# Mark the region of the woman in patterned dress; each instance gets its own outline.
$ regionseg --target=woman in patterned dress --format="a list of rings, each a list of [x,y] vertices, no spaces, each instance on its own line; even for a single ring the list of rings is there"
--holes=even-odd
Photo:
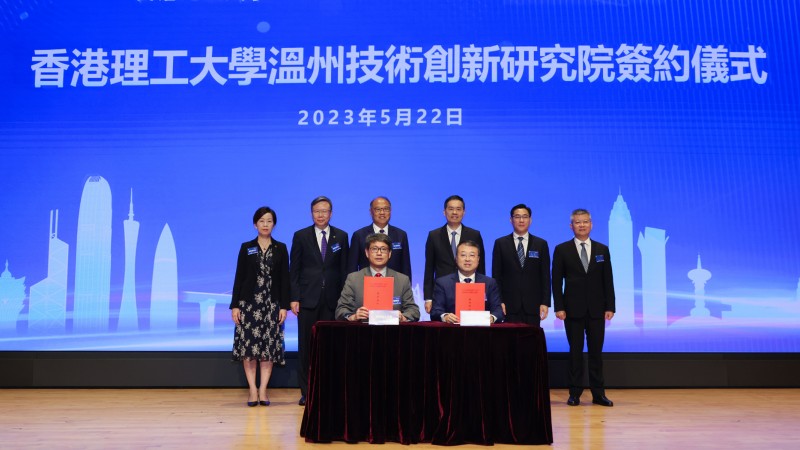
[[[286,245],[273,239],[271,234],[277,222],[276,212],[268,207],[260,207],[253,216],[253,224],[258,233],[257,238],[242,244],[239,252],[230,307],[235,328],[233,347],[233,360],[242,361],[249,388],[248,406],[268,406],[270,402],[267,393],[267,387],[274,364],[284,365],[284,338],[282,325],[286,318],[289,302],[289,274],[288,253]],[[260,383],[256,386],[257,370],[260,366]]]

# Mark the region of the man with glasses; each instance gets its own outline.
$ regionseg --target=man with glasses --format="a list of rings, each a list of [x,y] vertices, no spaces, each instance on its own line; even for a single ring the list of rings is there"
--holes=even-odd
[[[365,240],[367,236],[375,233],[388,235],[391,241],[391,256],[388,262],[389,268],[405,275],[410,279],[412,275],[411,273],[410,252],[407,235],[405,231],[394,226],[389,226],[392,205],[387,197],[380,196],[370,201],[370,213],[372,217],[372,224],[358,230],[353,234],[350,244],[350,249],[348,259],[348,273],[356,272],[369,266],[368,256],[365,251]]]
[[[546,241],[529,233],[531,222],[531,209],[524,204],[518,204],[511,209],[511,221],[513,232],[496,240],[493,248],[492,275],[499,285],[507,322],[525,323],[537,326],[547,317],[550,304],[551,291],[549,246]]]
[[[313,225],[294,232],[290,255],[290,307],[298,319],[299,382],[301,391],[300,405],[305,405],[310,358],[309,347],[312,326],[319,320],[334,320],[334,312],[347,272],[348,237],[347,233],[329,224],[332,213],[332,202],[327,197],[321,196],[314,199],[311,204],[311,212]]]
[[[463,225],[462,220],[465,213],[465,202],[459,195],[452,195],[444,201],[444,213],[447,223],[442,227],[430,231],[426,241],[425,267],[423,291],[424,295],[426,312],[431,313],[434,287],[436,279],[443,276],[455,273],[457,269],[456,262],[456,250],[461,241],[473,241],[479,249],[479,256],[484,254],[484,244],[479,231]],[[485,262],[480,258],[476,269],[478,273],[485,274]]]
[[[615,312],[615,297],[610,253],[607,246],[588,238],[592,228],[591,214],[586,209],[577,209],[572,212],[570,226],[575,237],[555,247],[553,256],[552,273],[552,288],[556,317],[563,320],[570,350],[569,377],[569,394],[568,405],[575,406],[580,405],[580,397],[583,391],[583,352],[585,335],[588,351],[589,382],[594,404],[610,407],[614,404],[605,395],[603,371],[602,350],[604,339],[605,321],[611,321]]]
[[[388,267],[393,253],[392,247],[393,241],[387,234],[373,233],[366,237],[364,254],[368,261],[367,267],[348,275],[341,293],[335,315],[337,320],[360,321],[369,320],[369,310],[364,307],[364,281],[366,277],[394,277],[393,288],[393,309],[397,311],[401,322],[410,322],[419,321],[420,311],[414,300],[409,277]]]

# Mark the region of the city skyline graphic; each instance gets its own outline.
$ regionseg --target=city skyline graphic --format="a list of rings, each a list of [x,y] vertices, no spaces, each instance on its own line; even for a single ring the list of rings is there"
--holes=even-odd
[[[81,197],[75,243],[73,309],[68,308],[68,280],[70,273],[69,244],[59,238],[59,210],[51,210],[48,240],[47,276],[30,286],[26,295],[25,277],[14,278],[7,260],[0,279],[0,340],[6,346],[29,338],[48,336],[56,338],[49,344],[42,344],[40,349],[170,349],[173,342],[194,341],[188,346],[193,349],[215,348],[224,349],[230,345],[229,323],[216,321],[216,308],[226,308],[231,298],[229,289],[219,292],[181,291],[178,273],[179,257],[173,230],[164,222],[155,249],[144,249],[145,254],[152,252],[152,277],[149,285],[137,282],[136,267],[140,222],[134,219],[134,190],[129,191],[127,218],[123,219],[124,254],[120,262],[111,256],[112,192],[109,182],[101,176],[90,176],[85,182]],[[800,318],[800,279],[794,298],[765,300],[715,296],[710,268],[704,267],[698,254],[696,267],[687,268],[685,283],[678,289],[669,290],[666,265],[669,239],[667,230],[647,226],[634,227],[634,216],[620,191],[610,209],[608,219],[608,242],[612,257],[618,313],[608,326],[609,340],[616,334],[644,336],[674,329],[686,330],[708,328],[742,327],[747,318],[769,317],[757,309],[766,308],[777,313],[778,322]],[[111,306],[110,270],[113,263],[124,264],[121,298],[116,309]],[[669,302],[678,299],[691,301],[693,306],[686,315],[669,317]],[[563,328],[552,312],[542,324],[551,339],[560,337]],[[413,286],[415,300],[424,312],[420,285]],[[290,332],[297,325],[287,320],[287,343],[297,339]],[[715,313],[708,307],[709,302],[717,302]],[[636,273],[637,250],[641,269]],[[191,315],[191,323],[181,319]],[[690,286],[693,292],[680,291]]]

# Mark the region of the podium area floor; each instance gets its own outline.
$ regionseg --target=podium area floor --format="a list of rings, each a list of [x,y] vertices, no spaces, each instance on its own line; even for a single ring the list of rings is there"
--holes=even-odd
[[[318,448],[328,450],[352,448],[353,443],[307,444],[298,434],[304,408],[297,405],[299,389],[270,389],[271,406],[250,408],[245,405],[247,390],[241,389],[0,389],[0,445],[4,448],[103,448],[194,448],[227,449],[258,448],[279,449]],[[800,389],[667,389],[651,390],[625,389],[606,392],[616,405],[611,408],[593,405],[587,390],[579,407],[566,406],[567,390],[551,390],[554,448],[621,449],[713,449],[722,448],[771,449],[797,449],[800,441]],[[398,444],[385,444],[382,448],[409,448]],[[511,445],[495,445],[494,448],[516,448]],[[419,444],[411,448],[429,448],[434,446]],[[458,448],[486,448],[481,446],[465,445]]]

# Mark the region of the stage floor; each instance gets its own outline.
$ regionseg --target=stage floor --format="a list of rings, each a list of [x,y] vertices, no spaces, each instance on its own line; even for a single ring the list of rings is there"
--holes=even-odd
[[[0,389],[0,442],[3,448],[197,448],[230,449],[253,448],[286,449],[313,447],[335,450],[353,447],[351,443],[307,444],[298,435],[303,408],[297,405],[298,389],[270,389],[271,407],[245,407],[247,392],[241,389]],[[616,403],[612,409],[594,405],[587,390],[579,407],[566,406],[567,390],[551,390],[554,448],[629,449],[725,448],[770,449],[797,449],[800,441],[800,389],[665,389],[653,390],[608,390],[607,395]],[[410,448],[399,444],[386,444],[382,448]],[[486,448],[481,446],[466,445],[458,448]],[[493,448],[515,448],[510,445],[497,445]],[[432,447],[417,444],[411,448]]]

